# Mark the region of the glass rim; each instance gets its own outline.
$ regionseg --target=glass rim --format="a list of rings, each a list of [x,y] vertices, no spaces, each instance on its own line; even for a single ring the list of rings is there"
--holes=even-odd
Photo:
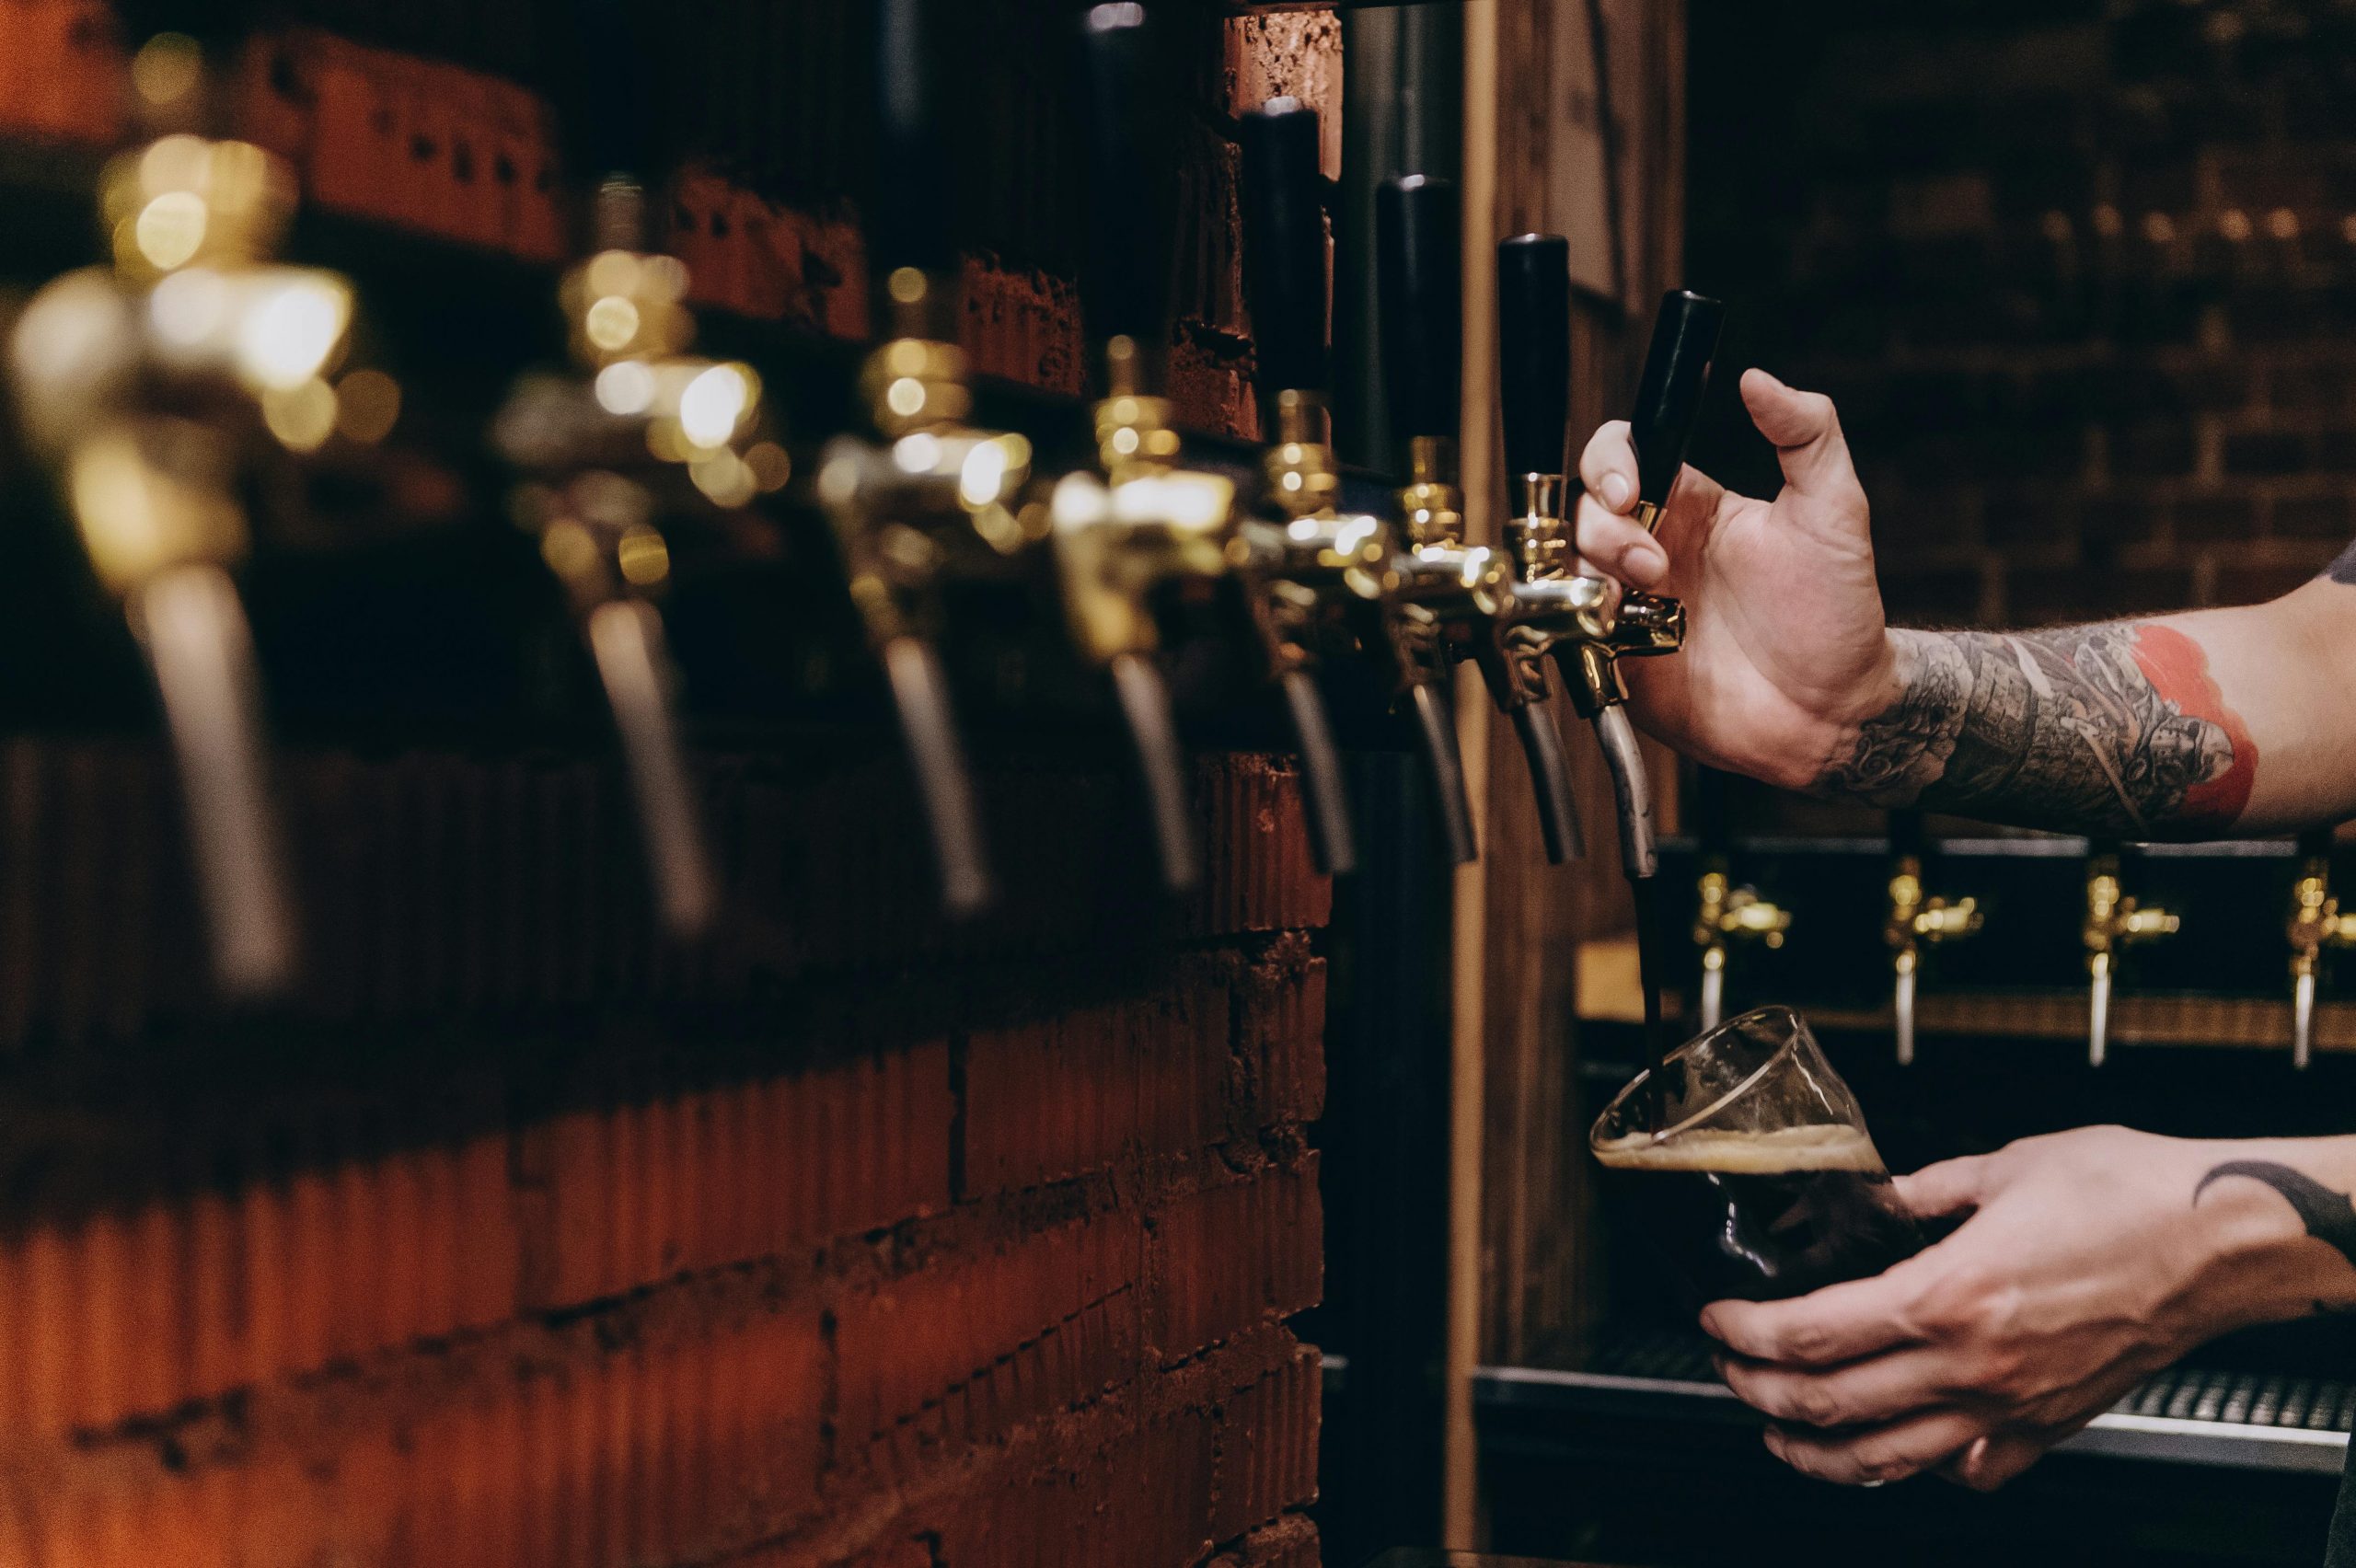
[[[1778,1015],[1790,1019],[1794,1026],[1773,1054],[1742,1079],[1713,1101],[1672,1125],[1647,1134],[1649,1145],[1657,1146],[1693,1128],[1734,1102],[1794,1053],[1807,1025],[1795,1009],[1784,1004],[1766,1004],[1727,1020],[1676,1048],[1664,1058],[1663,1066],[1689,1055],[1738,1026],[1763,1017]],[[1614,1096],[1598,1121],[1599,1126],[1650,1080],[1653,1069],[1648,1066]]]

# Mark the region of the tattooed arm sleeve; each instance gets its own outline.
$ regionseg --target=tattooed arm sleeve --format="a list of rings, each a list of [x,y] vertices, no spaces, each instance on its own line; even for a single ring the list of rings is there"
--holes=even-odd
[[[2114,623],[2020,634],[1896,630],[1898,698],[1861,725],[1853,747],[1820,774],[1816,790],[1887,805],[1918,805],[2027,826],[2138,838],[2194,836],[2231,827],[2247,803],[2256,769],[2257,750],[2242,720],[2226,705],[2210,675],[2201,647],[2175,628],[2155,623]]]

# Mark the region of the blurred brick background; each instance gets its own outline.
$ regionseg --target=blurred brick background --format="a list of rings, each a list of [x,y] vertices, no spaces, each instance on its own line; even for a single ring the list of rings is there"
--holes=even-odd
[[[1736,306],[1724,367],[1754,363],[1835,397],[1866,484],[1890,609],[1898,619],[2025,625],[2269,598],[2304,582],[2356,534],[2356,6],[2338,0],[1934,0],[1899,6],[1827,0],[1777,6],[1695,0],[1692,9],[1691,279]],[[1773,456],[1744,428],[1726,375],[1703,457],[1745,486],[1773,493]]]
[[[278,1015],[224,1017],[207,1004],[169,774],[150,746],[13,737],[0,754],[0,1567],[940,1568],[1314,1568],[1319,1361],[1285,1322],[1322,1291],[1322,1209],[1307,1126],[1322,1109],[1327,882],[1310,870],[1294,774],[1263,756],[1204,756],[1194,785],[1207,874],[1183,907],[1150,892],[1124,777],[1069,755],[999,755],[979,781],[1006,901],[974,927],[939,921],[897,757],[796,744],[700,758],[703,805],[730,882],[721,939],[683,954],[652,933],[621,784],[610,757],[370,748],[281,759],[308,961],[300,997]],[[233,121],[294,163],[315,206],[554,276],[566,247],[560,136],[540,95],[569,11],[517,0],[295,0],[237,64]],[[866,0],[669,6],[650,70],[687,167],[670,189],[670,235],[705,306],[849,340],[866,335],[859,213],[870,67]],[[1068,6],[981,0],[951,7],[965,342],[982,373],[1068,394],[1082,385],[1078,147]],[[1236,281],[1234,115],[1282,90],[1339,109],[1340,32],[1329,14],[1223,15],[1186,12],[1176,396],[1195,423],[1248,432],[1250,344]],[[78,170],[121,136],[121,39],[99,0],[0,0],[0,167]]]

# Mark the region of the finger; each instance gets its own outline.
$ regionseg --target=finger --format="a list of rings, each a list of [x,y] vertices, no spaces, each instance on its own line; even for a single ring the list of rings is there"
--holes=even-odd
[[[1802,1297],[1776,1302],[1717,1301],[1703,1309],[1702,1329],[1738,1354],[1756,1360],[1807,1366],[1827,1366],[1922,1342],[1925,1336],[1913,1326],[1919,1274],[1908,1261],[1879,1276],[1831,1286]]]
[[[1769,1426],[1765,1439],[1770,1451],[1804,1475],[1839,1484],[1873,1485],[1907,1478],[1944,1463],[1986,1433],[1986,1417],[1949,1408],[1854,1432],[1832,1433]]]
[[[1827,396],[1794,389],[1763,370],[1752,368],[1741,377],[1740,393],[1757,428],[1775,446],[1787,484],[1804,495],[1844,502],[1862,502],[1863,495],[1832,402]]]
[[[1579,479],[1588,494],[1597,498],[1611,513],[1630,513],[1637,500],[1637,467],[1629,421],[1620,420],[1609,421],[1598,428],[1584,449],[1579,461]]]
[[[1819,1428],[1886,1423],[1954,1402],[1946,1372],[1950,1363],[1946,1355],[1933,1349],[1901,1350],[1819,1372],[1726,1355],[1718,1358],[1720,1375],[1740,1400],[1772,1417]]]
[[[2050,1446],[2041,1436],[2009,1431],[1981,1436],[1936,1469],[1943,1478],[1976,1491],[1992,1492],[2026,1471],[2042,1457]]]
[[[1908,1209],[1920,1218],[1946,1216],[1977,1208],[1991,1193],[1994,1172],[1989,1156],[1968,1156],[1934,1164],[1912,1173],[1893,1178],[1896,1192]]]
[[[1583,494],[1577,502],[1576,517],[1576,549],[1584,559],[1622,581],[1647,588],[1657,583],[1668,573],[1669,562],[1665,548],[1646,531],[1626,518],[1613,514],[1591,494]]]

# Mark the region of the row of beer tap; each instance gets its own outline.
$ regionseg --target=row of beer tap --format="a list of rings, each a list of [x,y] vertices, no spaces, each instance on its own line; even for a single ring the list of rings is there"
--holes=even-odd
[[[1980,932],[1987,914],[1980,896],[1931,891],[1939,858],[1919,812],[1891,813],[1883,938],[1891,961],[1891,1016],[1896,1060],[1904,1066],[1916,1059],[1918,992],[1933,951]],[[2123,959],[2130,951],[2181,933],[2180,913],[2139,900],[2125,889],[2131,862],[2117,846],[2096,842],[2087,854],[2080,938],[2087,979],[2087,1061],[2092,1067],[2105,1065],[2110,1045],[2112,1003]],[[1734,878],[1731,847],[1722,834],[1704,831],[1691,937],[1700,954],[1695,1020],[1703,1031],[1722,1021],[1730,956],[1745,944],[1780,950],[1794,926],[1794,913]],[[2302,836],[2295,847],[2296,866],[2286,925],[2291,1001],[2290,1056],[2292,1066],[2304,1070],[2312,1063],[2319,988],[2328,953],[2356,946],[2356,912],[2344,911],[2331,882],[2332,831],[2322,828]],[[1706,769],[1701,771],[1697,804],[1702,821],[1722,820],[1711,798],[1723,785]]]
[[[1593,726],[1612,774],[1628,874],[1654,873],[1650,795],[1617,663],[1679,646],[1682,608],[1585,571],[1573,548],[1568,477],[1569,249],[1561,236],[1519,235],[1496,248],[1505,453],[1516,494],[1501,547],[1469,543],[1454,453],[1461,418],[1462,215],[1449,185],[1409,172],[1377,193],[1384,367],[1406,478],[1387,513],[1345,509],[1327,409],[1327,247],[1316,112],[1281,98],[1242,117],[1243,244],[1265,448],[1257,489],[1187,461],[1161,379],[1169,326],[1144,173],[1170,149],[1148,82],[1152,46],[1143,6],[1099,4],[1083,14],[1097,253],[1086,294],[1103,386],[1091,408],[1097,462],[1049,480],[1022,433],[978,428],[958,320],[938,98],[928,77],[923,0],[878,0],[877,192],[867,214],[878,340],[858,381],[857,429],[823,448],[810,483],[892,698],[948,913],[966,917],[990,904],[996,884],[941,647],[948,585],[976,581],[1051,581],[1074,653],[1103,672],[1132,742],[1162,880],[1184,891],[1200,866],[1161,643],[1174,610],[1221,615],[1290,724],[1315,861],[1338,875],[1357,863],[1335,743],[1316,674],[1322,660],[1370,660],[1428,771],[1444,853],[1461,864],[1479,852],[1448,695],[1457,663],[1471,663],[1523,744],[1549,859],[1580,852],[1553,683]],[[49,283],[17,318],[11,362],[29,444],[47,457],[98,577],[122,602],[156,681],[174,751],[219,983],[233,994],[281,991],[297,965],[298,928],[270,790],[258,666],[235,574],[275,478],[363,439],[364,375],[352,361],[354,288],[340,274],[276,259],[296,199],[290,173],[272,155],[218,131],[197,46],[167,35],[139,53],[131,74],[152,138],[110,163],[98,195],[110,260]],[[511,505],[563,588],[612,712],[663,924],[682,939],[710,928],[721,886],[699,818],[659,603],[678,532],[758,514],[792,478],[754,365],[696,354],[684,265],[653,247],[646,192],[661,181],[632,83],[641,43],[621,0],[582,6],[585,85],[568,111],[587,182],[588,243],[558,286],[573,365],[520,379],[493,425],[493,444],[514,475]],[[1665,299],[1634,412],[1647,520],[1679,471],[1717,335],[1719,306],[1682,292]]]

